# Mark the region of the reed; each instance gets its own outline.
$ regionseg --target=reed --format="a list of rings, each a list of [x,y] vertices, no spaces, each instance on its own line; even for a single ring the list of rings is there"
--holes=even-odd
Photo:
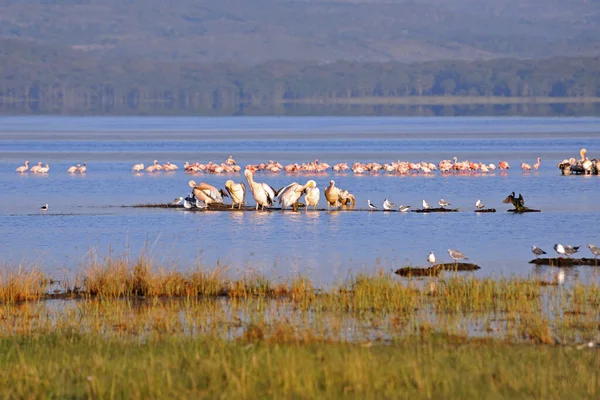
[[[8,303],[10,304],[18,302],[38,300],[46,294],[49,280],[45,274],[41,272],[35,267],[28,270],[21,266],[14,268],[10,266],[4,266],[0,268],[0,303]]]

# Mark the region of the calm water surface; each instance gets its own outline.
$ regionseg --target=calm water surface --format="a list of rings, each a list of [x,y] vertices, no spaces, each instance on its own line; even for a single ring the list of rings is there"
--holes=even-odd
[[[526,275],[548,272],[530,265],[532,243],[551,253],[554,242],[576,245],[599,244],[598,225],[600,218],[600,177],[562,176],[555,165],[564,158],[578,157],[579,148],[586,147],[591,159],[600,156],[600,119],[592,118],[140,118],[0,117],[0,264],[37,263],[52,274],[75,273],[93,253],[137,256],[144,248],[159,262],[174,263],[183,270],[197,262],[213,267],[218,261],[228,266],[233,274],[253,269],[278,278],[302,272],[324,283],[344,278],[350,273],[397,268],[406,264],[423,265],[429,250],[434,250],[440,260],[448,260],[446,248],[458,248],[482,267],[477,276]],[[505,176],[497,172],[486,176],[362,176],[325,174],[314,176],[257,174],[256,179],[277,188],[296,180],[315,179],[322,190],[331,179],[356,195],[359,209],[366,206],[367,199],[380,205],[386,197],[398,204],[420,205],[422,198],[432,203],[443,197],[462,212],[442,214],[345,212],[321,213],[186,212],[179,210],[125,208],[120,206],[144,203],[164,203],[189,192],[187,182],[190,178],[222,187],[226,179],[243,180],[242,174],[191,176],[182,172],[137,175],[130,172],[133,163],[150,164],[154,158],[182,165],[185,161],[222,162],[230,154],[242,165],[274,159],[284,163],[317,159],[330,163],[404,160],[436,162],[454,157],[494,163],[506,159],[513,167]],[[504,212],[510,207],[500,202],[512,191],[524,193],[527,204],[544,212],[538,214],[514,215]],[[25,161],[50,163],[49,175],[18,174],[13,171]],[[493,214],[475,214],[473,205],[478,198],[499,211]],[[538,156],[543,158],[539,172],[523,174],[518,166],[523,162],[533,164]],[[86,161],[88,174],[72,176],[65,171],[69,165]],[[590,267],[569,270],[570,277],[586,278],[595,274]],[[45,202],[51,206],[47,213],[38,210]]]

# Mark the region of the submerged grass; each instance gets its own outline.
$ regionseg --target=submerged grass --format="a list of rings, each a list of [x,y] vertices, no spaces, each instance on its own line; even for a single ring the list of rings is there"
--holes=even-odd
[[[64,397],[121,398],[203,397],[260,398],[368,397],[471,398],[535,397],[540,398],[597,397],[599,380],[597,373],[600,361],[590,346],[581,351],[572,345],[597,340],[600,326],[600,286],[590,281],[561,286],[544,284],[531,278],[478,278],[451,273],[435,278],[402,278],[383,272],[358,274],[330,287],[320,288],[302,275],[281,281],[250,273],[231,280],[225,265],[210,269],[197,268],[183,271],[154,264],[142,256],[134,262],[122,257],[93,262],[70,284],[63,280],[65,295],[46,295],[53,280],[36,270],[6,269],[0,274],[0,397],[15,398]]]

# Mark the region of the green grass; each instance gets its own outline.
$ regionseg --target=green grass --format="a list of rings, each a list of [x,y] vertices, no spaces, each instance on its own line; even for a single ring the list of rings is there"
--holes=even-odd
[[[560,286],[538,278],[476,278],[451,272],[435,278],[402,278],[382,271],[359,274],[322,289],[304,277],[293,277],[282,281],[255,274],[230,279],[226,267],[181,271],[157,265],[142,257],[137,260],[114,258],[91,264],[72,283],[61,281],[69,293],[57,298],[44,294],[53,278],[25,268],[6,269],[0,275],[0,398],[331,398],[596,398],[600,360],[595,349],[578,349],[581,344],[598,338],[600,287],[594,281],[576,282]]]
[[[542,399],[575,398],[597,398],[599,357],[595,351],[574,350],[567,347],[511,345],[495,342],[469,342],[434,336],[402,340],[386,345],[363,346],[359,345],[322,343],[301,344],[281,343],[275,344],[258,341],[231,341],[170,337],[140,343],[112,340],[92,335],[50,335],[0,339],[0,397],[7,398],[273,398],[484,398],[538,398]]]

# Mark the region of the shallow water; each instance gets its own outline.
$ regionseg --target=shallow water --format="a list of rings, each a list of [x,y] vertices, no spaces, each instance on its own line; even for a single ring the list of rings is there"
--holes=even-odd
[[[482,268],[476,275],[526,275],[546,272],[527,263],[532,257],[530,247],[533,243],[551,253],[554,242],[573,245],[600,244],[597,226],[600,209],[598,176],[561,176],[556,166],[563,158],[578,157],[579,148],[586,147],[590,158],[596,158],[600,152],[600,118],[166,118],[140,118],[0,117],[0,263],[39,263],[42,268],[56,274],[75,273],[92,253],[138,256],[144,248],[159,262],[174,262],[183,269],[198,261],[209,267],[220,261],[234,272],[256,270],[278,278],[297,273],[308,274],[318,282],[329,282],[363,270],[394,269],[407,264],[424,265],[429,250],[434,250],[440,260],[448,260],[446,248],[458,248]],[[398,204],[420,205],[422,198],[432,203],[443,197],[462,212],[441,214],[344,212],[313,213],[186,212],[182,210],[120,207],[142,203],[164,203],[189,192],[187,181],[192,179],[222,186],[227,179],[242,180],[241,174],[191,176],[182,172],[133,175],[130,167],[136,162],[169,161],[182,166],[185,161],[221,162],[230,154],[242,165],[275,159],[283,163],[314,160],[335,162],[408,160],[436,162],[454,157],[494,163],[506,159],[513,168],[506,174],[495,173],[484,176],[392,176],[383,174],[366,176],[324,174],[315,176],[258,173],[256,179],[277,188],[294,181],[314,179],[323,190],[330,180],[356,194],[358,208],[364,208],[368,199],[380,205],[386,197]],[[504,212],[510,207],[500,202],[512,191],[523,193],[528,206],[541,209],[542,213],[515,215]],[[24,160],[49,162],[51,169],[46,176],[13,172]],[[478,198],[499,211],[493,214],[475,214],[473,205]],[[533,164],[538,156],[543,158],[539,172],[523,174],[518,166],[523,162]],[[72,176],[65,171],[69,165],[86,161],[88,174]],[[585,278],[594,273],[592,267],[569,269],[568,274]],[[45,202],[51,206],[46,213],[38,209]],[[590,252],[582,247],[582,255],[588,257]]]

